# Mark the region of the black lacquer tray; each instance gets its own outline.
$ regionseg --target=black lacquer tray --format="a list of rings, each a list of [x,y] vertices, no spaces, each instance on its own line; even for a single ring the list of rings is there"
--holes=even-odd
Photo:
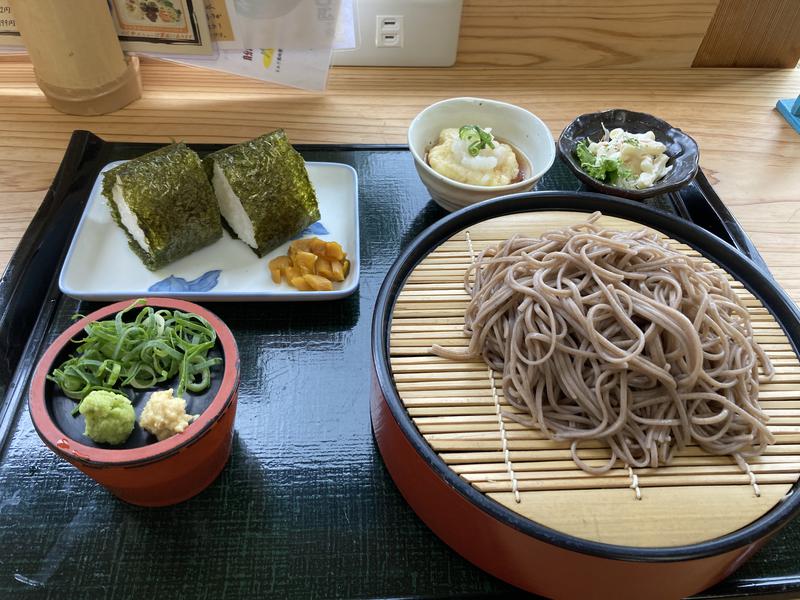
[[[403,246],[445,213],[429,199],[405,146],[297,146],[307,160],[351,164],[359,172],[362,283],[353,297],[325,303],[206,304],[230,325],[240,347],[242,377],[232,459],[218,480],[201,495],[175,508],[147,509],[125,505],[46,449],[34,432],[26,407],[28,378],[39,355],[78,311],[86,313],[98,305],[63,297],[56,284],[61,262],[98,171],[109,161],[131,158],[153,149],[156,145],[104,142],[87,131],[74,133],[55,180],[0,282],[0,598],[129,598],[152,597],[205,598],[294,597],[298,598],[475,597],[517,595],[514,589],[474,568],[437,539],[417,518],[394,487],[374,445],[369,421],[371,312],[382,280]],[[800,520],[789,525],[731,578],[698,597],[715,598],[766,596],[792,598],[800,594]],[[736,247],[767,269],[755,249],[701,174],[684,190],[646,202],[697,223]],[[579,190],[582,184],[558,160],[536,189]],[[219,146],[193,145],[201,153]]]

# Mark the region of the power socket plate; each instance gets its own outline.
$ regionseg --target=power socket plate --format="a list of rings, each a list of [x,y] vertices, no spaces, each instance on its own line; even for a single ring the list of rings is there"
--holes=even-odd
[[[334,51],[332,64],[346,66],[428,66],[441,67],[452,66],[456,60],[462,5],[462,0],[356,0],[356,49]],[[397,31],[388,31],[394,26],[386,27],[385,22],[397,18]]]
[[[403,43],[404,23],[402,15],[378,15],[376,18],[376,29],[375,42],[376,48],[403,48]]]

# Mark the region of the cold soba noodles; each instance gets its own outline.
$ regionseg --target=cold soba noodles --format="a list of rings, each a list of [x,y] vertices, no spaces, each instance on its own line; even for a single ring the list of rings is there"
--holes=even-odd
[[[457,360],[480,357],[501,376],[505,399],[520,412],[508,412],[504,415],[557,441],[570,441],[573,461],[586,472],[604,473],[618,461],[632,467],[655,467],[669,463],[678,450],[693,443],[715,455],[732,455],[744,470],[744,457],[758,455],[774,440],[765,424],[768,418],[758,405],[759,366],[767,378],[773,375],[773,365],[754,339],[749,315],[723,273],[707,262],[673,250],[651,230],[621,232],[608,230],[595,224],[601,214],[595,213],[583,224],[546,233],[540,238],[513,237],[480,253],[465,275],[465,287],[471,298],[465,316],[465,331],[471,342],[463,351],[434,346],[434,354]],[[611,450],[611,459],[602,466],[590,466],[577,455],[582,442],[596,440]]]

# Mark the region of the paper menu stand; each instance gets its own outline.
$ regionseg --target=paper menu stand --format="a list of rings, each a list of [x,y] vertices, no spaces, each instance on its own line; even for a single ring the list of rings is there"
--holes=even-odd
[[[249,0],[206,0],[207,16],[212,28],[212,38],[219,50],[239,50],[249,48],[280,48],[287,50],[323,49],[329,46],[338,23],[337,18],[348,13],[352,22],[353,0]]]
[[[325,90],[331,59],[331,51],[292,51],[279,49],[249,49],[219,52],[217,56],[211,59],[177,58],[169,56],[160,57],[166,60],[201,68],[206,68],[311,91],[321,91]]]
[[[325,89],[333,50],[355,48],[355,9],[353,0],[279,0],[267,11],[261,0],[207,0],[209,25],[217,50],[211,57],[150,55],[183,64],[227,72],[243,76],[313,91],[321,91]],[[253,47],[242,42],[260,42]]]

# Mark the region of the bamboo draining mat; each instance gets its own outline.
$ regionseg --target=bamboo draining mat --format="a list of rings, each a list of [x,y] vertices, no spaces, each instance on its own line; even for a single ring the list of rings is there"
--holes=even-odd
[[[482,361],[458,362],[431,355],[431,344],[466,348],[468,340],[463,333],[464,314],[469,298],[463,287],[464,271],[483,248],[518,233],[531,235],[583,221],[586,213],[549,211],[501,217],[477,224],[445,241],[414,268],[400,292],[393,311],[390,346],[391,365],[398,393],[421,434],[451,469],[484,494],[525,517],[568,534],[595,541],[632,546],[671,546],[700,542],[734,531],[760,517],[784,497],[800,474],[800,363],[781,327],[754,296],[733,279],[731,283],[751,313],[755,335],[776,365],[776,377],[760,386],[760,403],[770,416],[769,426],[778,441],[760,457],[748,460],[752,473],[745,473],[728,457],[711,456],[695,446],[687,448],[666,468],[632,470],[620,465],[602,476],[587,475],[572,462],[568,443],[551,441],[542,434],[500,417],[500,411],[515,410],[504,401],[500,374],[491,372]],[[609,455],[599,444],[586,443],[580,453],[592,463],[603,464]],[[637,223],[603,216],[599,223],[613,229],[641,229]],[[673,246],[695,256],[699,253],[673,241]]]

